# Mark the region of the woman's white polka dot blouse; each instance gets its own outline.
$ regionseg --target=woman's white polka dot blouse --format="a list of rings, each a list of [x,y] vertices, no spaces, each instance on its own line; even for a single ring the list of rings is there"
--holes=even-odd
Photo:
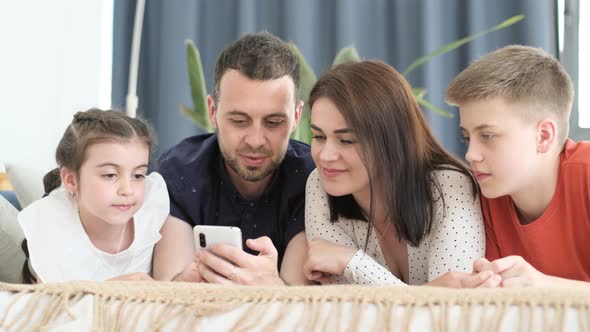
[[[431,231],[418,247],[408,247],[409,285],[423,285],[448,271],[471,272],[474,260],[484,255],[485,237],[483,222],[479,199],[473,196],[470,182],[467,176],[456,171],[441,170],[434,173],[441,188],[445,204],[444,212],[442,200],[435,196],[436,205],[435,218]],[[321,186],[317,169],[310,174],[307,183],[306,192],[305,222],[307,238],[319,237],[339,244],[353,247],[358,249],[344,271],[343,275],[330,277],[330,283],[374,285],[405,285],[402,281],[389,271],[375,231],[371,232],[366,252],[363,251],[368,227],[366,222],[341,218],[336,223],[331,223],[327,195]]]

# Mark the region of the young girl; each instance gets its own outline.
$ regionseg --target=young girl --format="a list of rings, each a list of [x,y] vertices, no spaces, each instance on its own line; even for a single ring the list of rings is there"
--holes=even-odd
[[[467,168],[443,149],[432,134],[406,80],[390,66],[378,62],[366,61],[341,65],[323,75],[311,91],[310,98],[313,137],[312,156],[317,168],[308,178],[306,196],[306,233],[310,242],[304,272],[308,278],[322,283],[387,284],[430,284],[445,286],[459,286],[462,278],[473,277],[487,280],[490,276],[486,274],[475,276],[470,275],[473,262],[484,254],[485,238],[479,201],[476,195],[476,185]]]
[[[169,212],[169,200],[165,183],[162,177],[154,172],[147,176],[149,154],[155,142],[153,131],[147,123],[139,119],[131,118],[120,112],[92,109],[85,112],[78,112],[66,130],[56,150],[56,158],[59,168],[47,174],[44,181],[48,195],[32,204],[20,212],[18,219],[24,232],[30,261],[24,264],[23,272],[32,269],[38,282],[58,282],[72,280],[147,279],[151,269],[153,247],[161,237],[160,230]]]

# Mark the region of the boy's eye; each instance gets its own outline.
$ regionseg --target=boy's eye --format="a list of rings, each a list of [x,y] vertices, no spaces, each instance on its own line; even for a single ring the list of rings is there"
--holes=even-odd
[[[495,135],[487,133],[483,133],[482,135],[481,133],[481,138],[485,141],[490,141]]]
[[[138,180],[142,180],[145,179],[146,175],[144,174],[134,174],[134,179]]]
[[[350,145],[355,143],[354,141],[350,140],[341,139],[340,142],[345,145]]]
[[[113,179],[117,176],[115,175],[117,174],[111,173],[107,174],[103,174],[102,177],[108,179]]]
[[[461,142],[464,143],[469,143],[470,138],[467,136],[461,136],[460,139]]]

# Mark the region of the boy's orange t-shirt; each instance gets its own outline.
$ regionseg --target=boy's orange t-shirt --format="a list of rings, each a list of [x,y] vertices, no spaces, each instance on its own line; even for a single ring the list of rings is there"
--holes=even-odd
[[[555,193],[548,207],[540,218],[527,225],[521,225],[515,208],[510,196],[504,196],[493,199],[482,198],[482,207],[486,230],[486,258],[492,260],[512,255],[519,255],[541,272],[548,275],[590,282],[590,142],[576,142],[568,140],[560,157],[559,172]]]

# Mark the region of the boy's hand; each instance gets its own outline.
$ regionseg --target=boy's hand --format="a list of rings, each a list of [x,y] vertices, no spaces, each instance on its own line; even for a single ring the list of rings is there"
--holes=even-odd
[[[217,244],[211,247],[210,252],[203,250],[199,252],[199,263],[198,268],[204,280],[210,283],[252,285],[284,285],[284,282],[280,279],[277,267],[278,253],[269,237],[264,236],[256,239],[250,239],[246,241],[246,245],[251,249],[259,252],[259,255],[251,255],[238,248],[232,246],[221,244]]]
[[[502,278],[499,274],[495,274],[489,270],[484,271],[471,273],[470,276],[464,278],[460,280],[461,286],[463,288],[495,288],[501,286]]]
[[[491,271],[486,271],[475,273],[471,273],[450,271],[443,274],[426,284],[426,285],[431,286],[455,288],[474,288],[483,287],[492,288],[500,286],[501,279],[498,275],[494,275]]]
[[[356,248],[341,245],[319,238],[315,238],[308,242],[308,251],[307,258],[304,264],[304,275],[308,280],[317,281],[321,283],[326,282],[326,277],[329,275],[342,275],[346,267],[352,258],[357,252]]]
[[[479,259],[474,262],[474,272],[490,271],[501,276],[502,279],[501,284],[502,287],[546,287],[550,286],[549,277],[535,269],[531,264],[527,262],[520,256],[508,256],[490,262],[484,258]]]

